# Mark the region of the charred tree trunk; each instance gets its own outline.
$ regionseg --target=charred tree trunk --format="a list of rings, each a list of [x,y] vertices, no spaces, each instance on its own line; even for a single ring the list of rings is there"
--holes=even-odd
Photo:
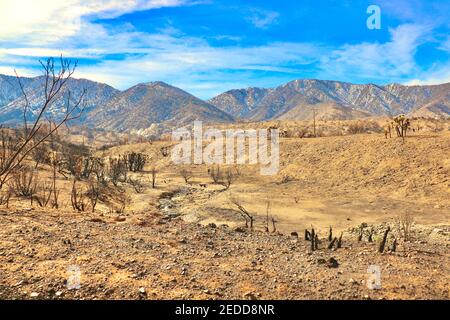
[[[383,253],[385,248],[386,243],[388,234],[390,230],[390,227],[388,227],[385,232],[382,240],[379,247],[379,253]]]
[[[316,233],[314,240],[315,251],[316,250],[318,250],[318,245],[319,241],[318,236]]]
[[[336,241],[338,240],[336,236],[329,244],[328,247],[329,251],[330,250],[332,249]]]
[[[304,237],[305,241],[310,241],[311,239],[311,234],[306,228],[305,230],[305,235]]]
[[[342,246],[342,241],[343,233],[341,232],[340,236],[337,243],[337,248],[341,248]]]
[[[332,227],[330,225],[329,231],[328,240],[330,243],[333,239],[332,232]]]
[[[371,231],[369,234],[368,238],[368,242],[373,242],[373,233],[375,232]]]
[[[311,251],[314,251],[316,247],[314,241],[315,243],[315,233],[314,229],[312,229],[311,233],[310,237],[311,235]]]
[[[396,252],[397,242],[396,238],[395,237],[394,240],[390,248],[391,253],[392,252]]]
[[[363,235],[363,230],[364,229],[360,228],[360,232],[358,236],[358,242],[362,241]]]

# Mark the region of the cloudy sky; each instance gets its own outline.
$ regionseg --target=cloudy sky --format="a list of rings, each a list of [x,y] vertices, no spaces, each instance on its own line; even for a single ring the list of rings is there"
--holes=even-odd
[[[228,89],[253,86],[273,87],[294,79],[307,78],[329,79],[360,83],[377,83],[430,84],[450,82],[450,0],[387,0],[383,1],[343,0],[255,0],[249,1],[225,0],[0,0],[0,73],[13,74],[15,69],[23,76],[40,75],[38,59],[59,55],[80,60],[76,77],[105,82],[119,89],[124,89],[141,82],[164,81],[188,91],[202,98],[209,98]],[[381,8],[381,29],[368,29],[366,23],[368,16],[367,9],[373,3]]]

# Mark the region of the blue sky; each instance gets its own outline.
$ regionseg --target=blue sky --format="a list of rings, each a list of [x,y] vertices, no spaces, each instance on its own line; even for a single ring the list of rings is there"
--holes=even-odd
[[[101,0],[93,1],[71,0],[1,0],[0,5],[0,73],[13,74],[15,68],[22,75],[31,76],[40,74],[38,59],[63,53],[67,57],[80,60],[76,76],[107,83],[119,89],[124,89],[141,82],[164,81],[204,98],[209,98],[226,90],[251,86],[274,87],[294,79],[309,78],[327,79],[361,83],[375,83],[432,84],[450,82],[450,1],[422,0],[375,1],[315,0],[294,1],[272,0],[241,1],[233,0]],[[372,4],[379,6],[381,13],[381,29],[368,29],[366,23],[368,18],[367,7]]]

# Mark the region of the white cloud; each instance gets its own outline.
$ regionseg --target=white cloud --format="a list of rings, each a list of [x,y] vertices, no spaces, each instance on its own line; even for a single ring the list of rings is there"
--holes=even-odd
[[[176,6],[188,4],[188,0],[94,0],[66,0],[62,1],[48,0],[2,0],[0,3],[0,41],[10,41],[20,38],[23,45],[25,43],[35,45],[53,43],[58,41],[66,37],[75,35],[79,32],[86,17],[113,18],[134,11],[145,10],[171,6]]]
[[[247,19],[249,21],[256,27],[258,28],[265,29],[269,27],[271,25],[277,22],[277,20],[280,16],[278,12],[258,9],[252,9],[250,15]]]
[[[288,43],[271,43],[263,46],[247,47],[212,47],[199,39],[180,39],[166,36],[164,42],[157,43],[156,47],[130,49],[146,53],[140,55],[127,57],[121,60],[105,60],[98,64],[90,66],[81,66],[76,75],[107,83],[119,88],[124,89],[139,82],[144,82],[158,80],[166,81],[197,94],[205,98],[220,92],[229,83],[231,88],[236,86],[239,82],[248,85],[256,85],[257,79],[253,72],[265,71],[291,73],[295,79],[298,75],[298,70],[292,66],[305,65],[317,62],[317,57],[323,54],[323,47],[308,44]]]
[[[439,49],[447,52],[450,53],[450,36],[448,36],[446,40],[442,42],[440,46],[439,45]]]
[[[418,70],[415,60],[415,55],[418,48],[424,41],[430,29],[425,26],[409,24],[405,24],[390,30],[391,40],[384,43],[365,43],[345,45],[326,56],[322,59],[321,67],[326,74],[338,77],[344,76],[353,78],[358,77],[362,78],[383,79],[389,78],[394,79],[398,79],[412,74]]]
[[[448,64],[443,65],[437,64],[428,70],[421,72],[419,76],[411,80],[404,82],[404,84],[409,85],[433,85],[445,83],[450,83],[450,64],[446,63]]]

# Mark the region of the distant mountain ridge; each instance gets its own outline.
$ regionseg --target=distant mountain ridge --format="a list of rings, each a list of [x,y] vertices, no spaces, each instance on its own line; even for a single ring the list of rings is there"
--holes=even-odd
[[[76,100],[81,94],[83,89],[87,90],[84,102],[85,110],[83,117],[77,120],[77,124],[82,124],[92,127],[123,132],[135,132],[147,135],[169,131],[171,129],[191,124],[195,120],[200,120],[206,123],[228,123],[238,121],[295,120],[310,120],[315,112],[318,119],[351,119],[375,116],[390,116],[403,113],[413,116],[440,118],[450,118],[450,83],[420,86],[406,86],[398,84],[390,84],[382,86],[373,84],[354,84],[345,82],[309,79],[292,81],[275,88],[258,88],[236,89],[225,92],[207,101],[202,100],[180,89],[160,81],[138,84],[124,91],[120,91],[108,85],[84,79],[71,79],[48,111],[48,115],[57,118],[64,115],[68,89],[70,90],[72,99]],[[16,77],[0,75],[0,124],[21,124],[23,117],[24,99]],[[43,76],[33,78],[21,78],[31,106],[28,116],[31,120],[43,102]]]
[[[351,118],[355,116],[392,116],[400,113],[413,114],[428,105],[426,115],[433,117],[449,117],[450,113],[445,112],[450,108],[450,83],[426,86],[407,86],[396,84],[381,86],[370,84],[353,84],[344,82],[323,80],[295,80],[273,89],[252,88],[228,91],[209,100],[210,103],[225,111],[232,107],[233,112],[240,115],[243,119],[254,121],[260,121],[280,119],[291,120],[303,120],[309,117],[312,109],[316,107],[320,107],[325,118],[329,117],[326,111],[327,108],[332,115],[332,110],[341,109],[336,116],[340,119]],[[257,99],[254,92],[258,92]]]

